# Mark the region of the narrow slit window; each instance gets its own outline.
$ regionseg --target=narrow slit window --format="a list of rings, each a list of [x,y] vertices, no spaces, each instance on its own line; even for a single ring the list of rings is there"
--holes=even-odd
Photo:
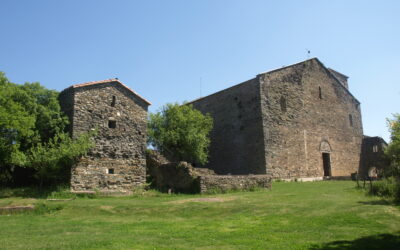
[[[111,107],[115,107],[116,101],[116,96],[112,96],[112,98]]]
[[[280,99],[280,104],[281,110],[282,112],[286,112],[287,111],[286,98],[282,96]]]
[[[114,120],[109,120],[108,123],[108,127],[113,129],[116,128],[116,121]]]
[[[351,127],[353,127],[353,118],[351,114],[349,114],[349,122]]]
[[[320,86],[319,87],[319,99],[323,99],[322,96],[322,90]]]

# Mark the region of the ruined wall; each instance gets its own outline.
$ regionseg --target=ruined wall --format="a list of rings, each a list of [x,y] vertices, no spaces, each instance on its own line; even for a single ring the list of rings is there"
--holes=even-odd
[[[80,161],[72,170],[71,186],[73,190],[91,190],[96,189],[122,191],[128,190],[135,186],[145,182],[145,168],[146,160],[145,156],[147,105],[140,99],[116,82],[111,82],[104,84],[98,84],[75,88],[70,88],[60,95],[60,103],[67,104],[71,102],[69,98],[73,97],[73,112],[68,113],[72,116],[72,134],[74,138],[81,133],[96,129],[98,134],[94,137],[95,147],[90,151],[85,159]],[[68,110],[68,105],[63,109]]]
[[[358,101],[321,65],[317,59],[312,59],[307,61],[258,76],[261,84],[261,99],[267,171],[273,178],[283,178],[319,177],[324,176],[322,153],[330,153],[331,176],[349,176],[358,169],[361,150],[362,133],[361,113]]]
[[[71,179],[71,186],[73,191],[91,191],[95,190],[104,191],[111,191],[128,192],[132,191],[134,187],[139,186],[146,181],[145,177],[146,173],[145,168],[135,159],[99,158],[92,158],[86,157],[79,160],[79,162],[72,168]],[[108,173],[108,169],[115,169],[113,174]]]
[[[390,163],[388,159],[386,159],[384,153],[384,149],[387,145],[385,141],[380,137],[371,137],[365,136],[362,143],[362,151],[361,158],[362,162],[359,169],[358,174],[359,172],[359,177],[363,178],[368,177],[377,177],[381,175],[384,169],[388,167]]]
[[[265,174],[265,168],[262,125],[259,92],[259,85],[257,79],[253,79],[246,82],[224,90],[200,99],[193,102],[193,107],[199,110],[203,113],[210,113],[214,121],[214,126],[211,134],[210,157],[209,162],[205,167],[213,169],[217,174]]]
[[[216,192],[232,190],[252,190],[256,188],[271,188],[271,180],[270,176],[266,175],[208,175],[204,176],[200,176],[200,182],[199,180],[200,188],[200,192],[203,193],[216,191]]]

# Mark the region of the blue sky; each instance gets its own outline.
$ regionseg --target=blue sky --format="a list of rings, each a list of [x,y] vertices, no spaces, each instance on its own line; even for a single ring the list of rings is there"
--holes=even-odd
[[[116,77],[153,103],[149,111],[155,111],[168,102],[191,100],[223,89],[251,78],[259,73],[308,59],[306,49],[311,50],[311,57],[318,57],[325,65],[349,76],[349,89],[361,103],[365,135],[383,136],[387,141],[389,137],[385,120],[400,109],[400,1],[307,1],[205,0],[91,1],[87,0],[73,1],[40,1],[2,0],[0,6],[0,71],[4,71],[12,82],[20,83],[37,81],[51,89],[61,90],[73,84]]]

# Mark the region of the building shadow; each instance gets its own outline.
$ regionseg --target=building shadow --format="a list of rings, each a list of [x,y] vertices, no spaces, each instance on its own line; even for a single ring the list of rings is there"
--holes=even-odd
[[[35,198],[39,199],[46,198],[53,192],[55,191],[59,191],[59,187],[55,186],[40,188],[36,186],[30,186],[26,187],[12,187],[6,188],[8,187],[1,188],[0,186],[0,198],[9,198],[13,197],[28,198]]]
[[[339,249],[364,250],[377,249],[381,250],[382,249],[389,250],[396,249],[396,250],[400,249],[400,233],[398,234],[385,234],[373,235],[359,238],[354,240],[348,241],[345,240],[341,241],[335,241],[313,246],[309,249],[316,250],[328,250]]]

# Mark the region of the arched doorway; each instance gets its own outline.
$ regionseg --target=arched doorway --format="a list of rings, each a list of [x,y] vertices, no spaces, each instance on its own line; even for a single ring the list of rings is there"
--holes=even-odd
[[[322,161],[323,165],[324,177],[328,177],[332,176],[331,167],[331,160],[330,156],[331,152],[331,148],[329,142],[325,140],[326,141],[322,141],[320,145],[320,151],[322,154]]]
[[[368,177],[373,178],[377,178],[378,176],[378,172],[377,168],[373,166],[374,167],[370,167],[368,170]]]

